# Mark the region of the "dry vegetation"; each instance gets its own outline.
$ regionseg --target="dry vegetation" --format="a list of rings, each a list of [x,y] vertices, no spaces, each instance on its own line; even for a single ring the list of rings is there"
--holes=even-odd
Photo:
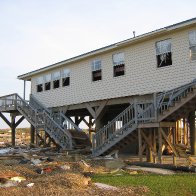
[[[25,180],[17,184],[17,186],[0,188],[1,195],[10,195],[14,196],[33,195],[33,196],[40,195],[72,195],[76,196],[83,195],[123,195],[141,195],[149,190],[142,186],[136,187],[118,188],[118,190],[104,190],[96,187],[92,181],[91,177],[96,174],[106,174],[111,172],[111,170],[104,167],[104,162],[100,161],[85,160],[85,162],[78,160],[85,158],[82,156],[77,157],[75,156],[68,156],[62,154],[51,158],[56,159],[51,162],[45,162],[38,166],[33,165],[29,163],[23,164],[20,163],[21,160],[8,159],[0,160],[0,180],[4,178],[10,179],[11,177],[18,176],[25,177]],[[36,169],[41,169],[45,169],[43,174],[38,174]],[[34,183],[34,186],[30,187],[26,186],[30,183]],[[70,167],[70,169],[62,169],[62,166]],[[72,160],[77,158],[77,161]]]

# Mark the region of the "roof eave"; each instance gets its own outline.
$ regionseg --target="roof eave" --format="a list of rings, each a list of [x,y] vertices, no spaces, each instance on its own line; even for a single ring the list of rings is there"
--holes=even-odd
[[[159,29],[145,34],[132,38],[116,43],[90,52],[74,57],[67,60],[62,61],[58,63],[53,64],[40,69],[21,75],[20,74],[17,78],[21,80],[31,80],[31,77],[37,74],[47,71],[57,68],[62,67],[60,66],[64,65],[82,60],[90,57],[96,55],[100,54],[104,52],[112,50],[118,47],[122,47],[131,44],[136,43],[140,41],[144,40],[157,35],[157,36],[166,32],[175,30],[181,28],[193,25],[196,23],[196,18],[192,19],[191,19],[185,22],[178,23],[178,24],[168,26],[164,28]]]

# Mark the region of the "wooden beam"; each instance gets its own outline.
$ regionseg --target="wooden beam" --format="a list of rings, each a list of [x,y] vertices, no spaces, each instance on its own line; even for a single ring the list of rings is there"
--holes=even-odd
[[[11,129],[12,133],[11,131],[12,137],[12,146],[15,146],[15,133],[16,129],[15,131],[16,126],[15,123],[15,119],[16,117],[15,116],[11,116]]]
[[[146,143],[145,142],[142,146],[142,149],[141,150],[143,155],[143,151],[144,151],[146,147]]]
[[[65,106],[59,110],[62,112],[63,112],[63,113],[65,116],[69,108],[69,106]]]
[[[162,128],[160,126],[158,129],[158,137],[159,145],[158,156],[158,160],[161,165],[162,162],[162,136],[161,132]]]
[[[142,141],[141,130],[139,127],[138,132],[138,144],[139,150],[138,155],[141,163],[143,161],[142,154],[143,150],[142,152]]]
[[[10,128],[11,126],[11,124],[7,119],[2,113],[3,112],[0,112],[0,116],[5,122]]]
[[[85,118],[83,118],[83,122],[89,127],[90,122],[88,123]]]
[[[175,141],[175,136],[176,132],[175,128],[172,128],[173,138],[172,136],[173,142],[174,146],[176,142]],[[176,158],[173,154],[173,164],[176,165]]]
[[[35,128],[32,124],[31,126],[30,133],[30,140],[33,145],[35,142]]]
[[[16,127],[26,118],[23,116],[16,122],[15,127]]]
[[[157,152],[156,145],[156,130],[155,129],[157,128],[153,128],[152,132],[153,130],[153,148],[155,152]],[[154,160],[153,160],[155,164],[156,162],[156,155],[153,156]]]
[[[96,111],[96,118],[98,118],[101,113],[106,105],[108,101],[109,100],[104,100],[106,101],[103,101]]]
[[[95,118],[92,122],[92,127],[95,123]]]
[[[165,140],[171,148],[173,152],[175,155],[176,156],[178,156],[178,154],[175,149],[175,148],[172,143],[168,140],[167,136],[163,130],[164,129],[161,129],[161,133]]]
[[[81,117],[78,119],[78,124],[79,122],[78,126],[82,121],[84,121],[85,117]]]
[[[176,125],[176,123],[174,122],[160,122],[160,127],[175,127]]]
[[[85,103],[85,105],[88,110],[94,119],[97,119],[99,116],[99,119],[102,112],[108,101],[109,100],[105,100],[101,102],[100,105],[95,108],[95,111],[93,108],[89,103]]]
[[[138,128],[146,128],[159,127],[159,123],[146,123],[144,124],[140,124],[139,123]]]
[[[85,103],[85,105],[88,110],[94,119],[96,119],[96,114],[94,110],[90,105],[89,103]]]
[[[148,145],[156,156],[156,151],[155,153],[154,148],[151,142],[151,133],[148,138],[146,135],[142,132],[144,131],[141,131],[141,134],[142,136],[145,140]]]

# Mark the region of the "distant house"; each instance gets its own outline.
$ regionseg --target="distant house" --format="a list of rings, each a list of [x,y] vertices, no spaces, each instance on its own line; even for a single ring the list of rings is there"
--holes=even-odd
[[[83,120],[92,131],[92,126],[96,123],[96,133],[93,140],[94,155],[96,156],[108,153],[119,146],[123,148],[126,143],[134,139],[139,139],[140,144],[136,143],[133,148],[137,150],[142,148],[142,136],[138,136],[138,129],[153,129],[160,128],[160,122],[169,122],[164,128],[174,127],[175,122],[181,118],[188,118],[188,115],[196,110],[195,103],[195,97],[189,94],[192,90],[196,76],[196,17],[189,20],[169,26],[113,44],[57,63],[19,76],[18,79],[26,81],[31,81],[31,99],[32,103],[37,101],[54,113],[60,112],[68,118],[72,118],[77,127]],[[163,115],[162,111],[174,106],[177,99],[181,97],[183,92],[189,99],[183,100],[183,104]],[[180,116],[176,115],[177,110],[182,109],[187,111]],[[184,106],[188,103],[194,107]],[[160,92],[169,92],[164,94]]]

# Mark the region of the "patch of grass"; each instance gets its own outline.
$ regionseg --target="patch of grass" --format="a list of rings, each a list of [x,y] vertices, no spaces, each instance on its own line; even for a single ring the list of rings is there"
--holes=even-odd
[[[150,192],[146,194],[148,195],[173,196],[173,195],[184,196],[189,196],[196,195],[196,175],[194,174],[187,174],[165,175],[145,174],[131,175],[127,174],[123,174],[121,175],[96,175],[92,178],[94,182],[98,182],[107,184],[115,186],[144,186],[148,187],[150,190]]]

